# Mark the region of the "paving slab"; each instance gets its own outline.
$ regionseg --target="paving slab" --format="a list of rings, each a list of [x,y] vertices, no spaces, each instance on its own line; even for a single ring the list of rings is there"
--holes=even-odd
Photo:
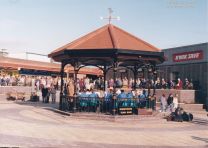
[[[196,113],[196,115],[193,122],[168,122],[160,116],[156,117],[149,117],[141,118],[138,120],[133,120],[113,122],[102,120],[90,120],[86,118],[82,119],[75,116],[69,116],[52,111],[46,108],[56,108],[56,105],[52,104],[33,103],[5,102],[0,102],[0,147],[59,147],[95,147],[102,148],[106,147],[119,148],[127,147],[160,148],[173,148],[177,147],[182,148],[197,148],[208,147],[208,122],[206,114]]]

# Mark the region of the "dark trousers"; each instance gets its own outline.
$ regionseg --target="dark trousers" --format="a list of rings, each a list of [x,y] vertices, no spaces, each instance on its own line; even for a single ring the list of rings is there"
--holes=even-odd
[[[42,96],[42,102],[45,103],[46,103],[47,99],[47,96]]]
[[[49,95],[47,95],[46,99],[46,103],[49,103]]]
[[[150,103],[150,107],[152,110],[156,110],[156,104],[155,100],[151,100]]]
[[[146,100],[142,100],[138,103],[138,107],[140,108],[144,108],[148,105],[146,105],[147,101]]]
[[[109,101],[105,101],[104,104],[104,112],[110,112],[111,110],[111,102]]]

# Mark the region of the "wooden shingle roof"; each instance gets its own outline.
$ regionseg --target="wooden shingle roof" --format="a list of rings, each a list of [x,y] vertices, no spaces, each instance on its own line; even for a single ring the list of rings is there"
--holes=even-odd
[[[95,50],[104,49],[126,49],[131,50],[156,52],[160,52],[160,49],[159,49],[137,37],[136,37],[129,33],[111,24],[108,24],[78,39],[59,48],[55,50],[51,53],[50,52],[49,57],[53,57],[53,56],[57,55],[65,50],[72,50],[97,49]]]

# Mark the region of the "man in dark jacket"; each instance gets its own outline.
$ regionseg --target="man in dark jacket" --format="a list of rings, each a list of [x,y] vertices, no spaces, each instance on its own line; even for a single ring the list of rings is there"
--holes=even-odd
[[[42,95],[43,103],[47,103],[48,89],[48,88],[44,86],[42,89]]]
[[[170,108],[170,111],[173,112],[173,95],[171,94],[169,94],[169,96],[167,100],[168,108]]]

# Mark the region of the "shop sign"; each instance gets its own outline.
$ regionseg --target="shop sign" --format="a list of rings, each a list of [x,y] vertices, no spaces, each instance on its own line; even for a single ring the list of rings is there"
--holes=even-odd
[[[119,114],[122,115],[132,115],[133,114],[132,109],[133,108],[119,108]]]
[[[173,54],[173,61],[176,62],[188,61],[195,60],[199,60],[203,59],[203,51],[194,51],[192,52],[187,52],[181,53]]]

